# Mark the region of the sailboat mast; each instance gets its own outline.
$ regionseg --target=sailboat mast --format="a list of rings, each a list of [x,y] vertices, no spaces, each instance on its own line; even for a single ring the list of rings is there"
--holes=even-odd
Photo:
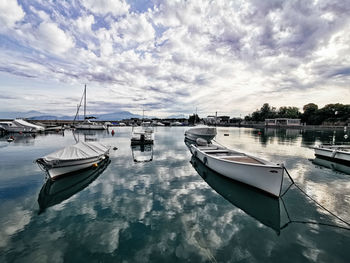
[[[86,85],[85,83],[84,94],[84,121],[86,118]]]

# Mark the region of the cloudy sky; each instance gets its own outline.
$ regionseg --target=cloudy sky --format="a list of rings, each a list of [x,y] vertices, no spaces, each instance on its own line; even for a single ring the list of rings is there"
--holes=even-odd
[[[94,113],[103,113],[124,110],[139,114],[145,109],[149,115],[164,117],[169,115],[193,113],[196,109],[201,116],[215,113],[236,116],[248,114],[267,102],[274,106],[296,106],[300,108],[311,101],[321,106],[330,103],[350,104],[350,0],[283,1],[239,0],[194,1],[127,0],[80,0],[64,1],[42,0],[34,1],[0,0],[0,111],[19,111],[36,110],[49,113],[74,114],[85,84],[88,88],[88,110]]]

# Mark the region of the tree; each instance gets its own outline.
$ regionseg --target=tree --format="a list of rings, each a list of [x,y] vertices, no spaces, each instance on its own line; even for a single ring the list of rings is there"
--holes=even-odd
[[[189,121],[188,119],[189,124],[193,124],[194,125],[195,123],[199,123],[200,119],[197,114],[194,114],[189,116]]]

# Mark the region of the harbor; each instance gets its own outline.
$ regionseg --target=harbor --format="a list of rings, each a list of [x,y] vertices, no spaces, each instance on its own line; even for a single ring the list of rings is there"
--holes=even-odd
[[[281,198],[274,198],[255,188],[220,175],[194,159],[184,140],[188,127],[154,127],[154,142],[151,149],[148,145],[136,147],[131,145],[132,127],[111,127],[107,130],[85,131],[75,131],[67,129],[62,133],[45,133],[34,136],[27,134],[18,134],[13,142],[7,142],[3,136],[0,141],[1,199],[1,262],[24,261],[37,256],[51,257],[53,248],[58,258],[63,256],[72,259],[86,260],[106,258],[110,261],[177,261],[205,262],[214,260],[221,263],[228,256],[232,259],[263,260],[277,262],[313,261],[312,251],[317,251],[319,257],[331,258],[338,262],[345,262],[350,255],[347,249],[350,238],[349,227],[319,206],[294,186],[285,174],[281,192],[287,191]],[[349,209],[349,174],[314,163],[315,155],[311,146],[332,140],[336,143],[344,142],[344,131],[327,131],[265,130],[229,127],[217,127],[216,141],[229,147],[277,163],[284,163],[295,183],[316,201],[346,222],[350,221]],[[96,141],[111,147],[109,158],[97,167],[51,182],[33,160],[75,143],[75,138],[84,141]],[[19,242],[24,242],[25,246],[18,246]]]
[[[349,2],[337,0],[325,1],[277,1],[231,0],[227,1],[185,0],[168,1],[122,0],[26,1],[13,0],[0,2],[0,263],[60,263],[64,262],[139,263],[187,262],[202,263],[233,262],[310,263],[350,263],[350,67]]]

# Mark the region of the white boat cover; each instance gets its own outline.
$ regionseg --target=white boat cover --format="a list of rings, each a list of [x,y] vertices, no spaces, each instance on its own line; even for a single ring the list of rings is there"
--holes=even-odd
[[[90,158],[99,156],[106,153],[109,149],[110,148],[98,142],[78,142],[77,144],[69,146],[57,151],[43,157],[44,160],[48,162],[56,160],[78,160]]]
[[[44,127],[30,123],[22,119],[15,119],[13,122],[20,125],[28,127],[34,128],[38,130],[44,130]]]

